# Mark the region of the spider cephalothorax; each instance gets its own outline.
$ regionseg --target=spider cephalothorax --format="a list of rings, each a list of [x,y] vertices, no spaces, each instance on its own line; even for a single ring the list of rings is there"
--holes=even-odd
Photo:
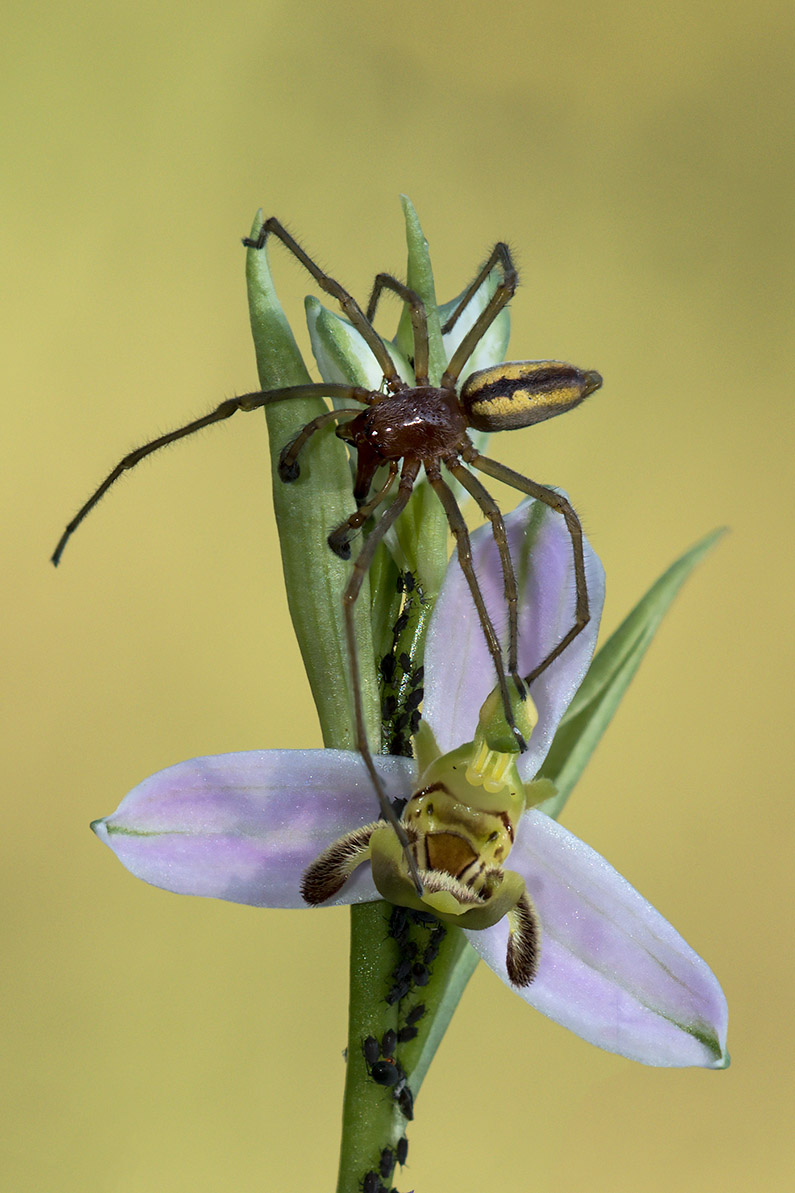
[[[518,277],[506,243],[497,243],[441,330],[449,333],[495,271],[497,284],[451,354],[437,385],[429,379],[428,315],[420,295],[389,274],[377,274],[366,313],[343,287],[316,264],[276,218],[265,219],[256,238],[243,240],[250,249],[260,250],[273,235],[297,258],[324,291],[334,297],[374,358],[384,380],[378,389],[339,383],[306,384],[245,394],[225,401],[208,414],[129,453],[115,467],[67,526],[51,559],[57,564],[71,534],[120,475],[157,449],[236,413],[294,399],[323,396],[345,404],[313,418],[282,448],[279,465],[280,479],[291,482],[299,475],[299,453],[316,431],[337,421],[337,434],[356,449],[355,510],[329,537],[329,546],[344,559],[350,556],[350,539],[372,518],[389,496],[393,499],[375,519],[353,565],[343,600],[353,697],[356,745],[366,763],[385,818],[391,823],[406,854],[418,894],[422,888],[406,829],[388,802],[372,760],[364,724],[354,626],[354,606],[379,544],[405,509],[422,469],[441,503],[458,547],[458,558],[470,588],[495,669],[498,690],[514,746],[521,751],[527,746],[515,718],[514,695],[522,699],[528,686],[554,662],[590,620],[581,526],[567,498],[481,454],[468,436],[468,430],[497,431],[525,427],[571,409],[601,385],[600,374],[555,361],[501,363],[472,373],[458,386],[472,353],[515,292]],[[553,508],[564,518],[572,543],[576,589],[575,617],[572,626],[527,676],[518,674],[517,585],[502,514],[472,469],[492,477]],[[508,618],[507,649],[502,644],[489,615],[472,562],[467,527],[443,469],[459,482],[491,523],[501,565]],[[372,322],[383,291],[396,293],[410,312],[413,334],[413,384],[402,379],[387,345],[376,332]],[[372,493],[377,472],[385,465],[386,477]]]
[[[454,388],[438,388],[428,385],[405,388],[382,396],[369,408],[338,428],[337,435],[357,449],[357,469],[353,495],[360,504],[366,500],[376,471],[384,464],[412,459],[429,466],[446,457],[452,459],[467,441],[467,420]]]

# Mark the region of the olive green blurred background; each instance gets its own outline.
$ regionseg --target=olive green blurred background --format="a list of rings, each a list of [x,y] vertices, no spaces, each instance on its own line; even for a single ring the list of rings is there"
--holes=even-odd
[[[321,742],[286,615],[269,494],[264,419],[245,415],[143,465],[91,515],[56,573],[47,561],[66,520],[126,450],[256,385],[239,244],[259,206],[283,220],[361,298],[377,269],[404,269],[399,191],[412,195],[431,245],[441,298],[457,293],[497,237],[513,243],[524,283],[513,304],[512,356],[564,358],[604,372],[605,388],[572,416],[496,440],[491,451],[517,469],[568,488],[608,572],[607,630],[680,551],[718,524],[732,529],[679,598],[566,814],[566,824],[610,858],[680,929],[720,975],[731,1006],[729,1071],[654,1071],[599,1052],[529,1010],[487,971],[477,971],[419,1099],[401,1190],[783,1191],[791,1154],[791,698],[783,686],[791,665],[791,318],[792,6],[763,0],[654,6],[604,0],[412,5],[296,2],[23,4],[14,0],[4,22],[3,414],[3,1032],[5,1039],[3,1189],[143,1193],[332,1189],[335,1182],[346,1013],[347,913],[270,912],[175,897],[135,882],[87,829],[151,771],[196,754]],[[283,302],[299,324],[307,278],[276,248],[272,255]]]

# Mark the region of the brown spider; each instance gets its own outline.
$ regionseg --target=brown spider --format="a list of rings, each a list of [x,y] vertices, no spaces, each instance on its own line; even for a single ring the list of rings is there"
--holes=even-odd
[[[71,535],[114,482],[153,451],[234,414],[294,398],[323,396],[360,404],[331,410],[310,421],[281,450],[278,471],[285,483],[299,476],[298,454],[313,434],[331,421],[343,420],[336,434],[356,449],[357,463],[353,494],[358,508],[328,537],[329,547],[345,560],[351,556],[350,539],[374,514],[398,483],[394,498],[371,529],[356,558],[342,599],[352,682],[356,745],[369,771],[385,818],[392,823],[406,852],[420,894],[422,887],[404,830],[383,789],[372,758],[364,726],[353,614],[355,604],[378,545],[405,508],[422,468],[440,501],[457,544],[459,562],[469,586],[493,661],[506,717],[520,751],[527,746],[516,726],[508,681],[509,675],[519,696],[566,648],[588,623],[589,610],[580,521],[566,497],[479,453],[467,430],[496,431],[525,427],[570,410],[602,384],[600,374],[555,361],[502,363],[470,374],[458,391],[458,380],[475,347],[516,291],[517,275],[507,244],[497,243],[442,329],[448,333],[495,267],[502,274],[494,292],[452,355],[437,387],[428,378],[429,350],[426,310],[421,297],[394,277],[382,272],[375,279],[366,315],[348,292],[313,261],[276,218],[265,219],[257,238],[242,241],[248,247],[261,249],[272,234],[306,267],[321,289],[336,299],[353,327],[361,334],[382,371],[384,382],[381,390],[337,383],[313,383],[245,394],[222,402],[215,410],[130,452],[114,468],[67,526],[51,558],[56,566]],[[544,503],[563,516],[572,541],[576,590],[575,623],[534,670],[522,678],[517,671],[517,585],[502,516],[494,499],[466,464]],[[442,466],[464,487],[490,521],[500,559],[509,618],[507,664],[474,571],[468,531],[452,490],[442,476]],[[404,383],[388,350],[372,325],[377,306],[384,290],[392,291],[409,306],[413,328],[415,384]],[[386,464],[386,481],[371,495],[374,474]]]

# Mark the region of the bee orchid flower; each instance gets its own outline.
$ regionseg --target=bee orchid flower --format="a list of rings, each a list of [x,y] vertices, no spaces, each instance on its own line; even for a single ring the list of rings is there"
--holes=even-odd
[[[511,835],[509,867],[535,917],[537,955],[523,983],[510,970],[511,915],[470,928],[460,919],[471,945],[502,980],[529,1004],[597,1046],[650,1065],[726,1067],[727,1003],[712,971],[675,930],[610,864],[537,806],[552,786],[535,781],[561,720],[587,672],[595,644],[604,593],[603,571],[592,549],[586,543],[586,567],[592,614],[589,625],[531,687],[537,717],[527,750],[508,759],[527,795]],[[270,908],[307,908],[301,884],[316,860],[336,842],[350,840],[368,827],[382,837],[393,832],[373,824],[377,807],[370,778],[358,753],[335,750],[264,750],[192,759],[157,773],[131,791],[112,815],[93,823],[93,829],[135,876],[166,890]],[[465,579],[454,556],[432,616],[425,651],[423,731],[434,744],[436,768],[478,737],[480,712],[494,686],[493,666]],[[571,543],[562,519],[547,507],[526,500],[505,521],[519,583],[519,672],[528,675],[571,624],[574,595]],[[499,630],[506,618],[501,563],[488,527],[472,535],[473,558],[487,606]],[[381,756],[374,760],[389,798],[411,802],[429,759]],[[359,851],[323,907],[382,899],[367,855]],[[400,901],[399,884],[389,885],[390,901]]]

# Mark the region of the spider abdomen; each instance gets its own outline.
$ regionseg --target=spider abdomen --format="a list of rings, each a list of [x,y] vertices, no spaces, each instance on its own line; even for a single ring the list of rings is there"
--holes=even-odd
[[[555,361],[507,362],[471,374],[463,385],[460,396],[470,427],[484,431],[496,431],[526,427],[572,409],[603,384],[601,375],[594,371],[584,371],[566,363]]]

